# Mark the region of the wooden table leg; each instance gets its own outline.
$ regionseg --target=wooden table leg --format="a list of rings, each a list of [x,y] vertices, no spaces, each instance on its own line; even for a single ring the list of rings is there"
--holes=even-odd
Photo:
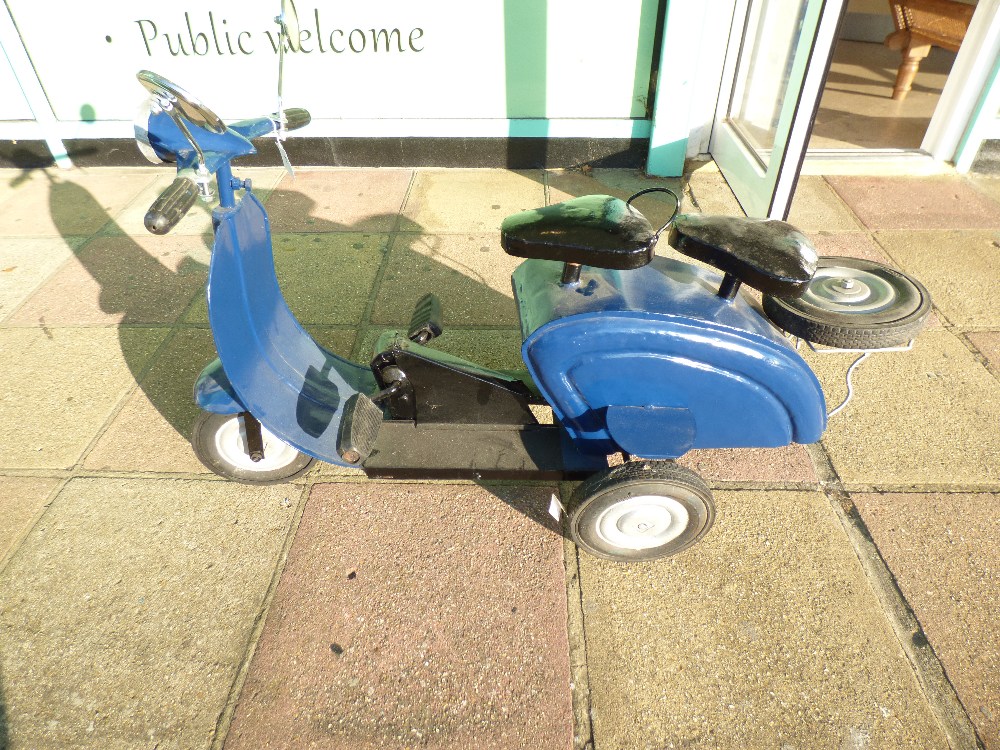
[[[911,89],[912,83],[917,73],[921,61],[929,55],[931,44],[919,44],[906,47],[903,51],[903,61],[898,70],[897,77],[892,96],[893,100],[900,101],[904,100],[907,94]]]

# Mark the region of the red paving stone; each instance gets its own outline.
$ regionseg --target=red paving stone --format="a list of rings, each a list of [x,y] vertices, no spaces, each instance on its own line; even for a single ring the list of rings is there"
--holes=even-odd
[[[955,177],[908,177],[834,176],[826,178],[829,183],[867,227],[872,230],[907,229],[955,229],[1000,228],[1000,205],[978,192],[965,180]]]
[[[1000,632],[996,629],[995,604],[1000,598],[1000,567],[997,562],[1000,549],[1000,494],[859,494],[852,497],[907,600],[914,611],[987,750],[1000,748]]]
[[[697,472],[707,481],[816,483],[817,479],[814,467],[806,449],[801,445],[790,445],[777,448],[694,450],[679,458],[678,463]]]
[[[346,483],[317,485],[310,496],[255,655],[226,742],[226,748],[315,748],[353,750],[405,748],[570,748],[572,728],[563,542],[545,513],[553,490],[539,487],[480,487],[471,485]]]
[[[817,232],[808,234],[820,256],[826,256],[860,258],[885,264],[893,265],[882,249],[867,232]]]
[[[41,511],[48,497],[59,482],[57,479],[38,477],[8,477],[0,476],[0,561],[5,558],[21,535],[25,533],[32,521]]]
[[[1000,332],[996,331],[982,331],[967,334],[969,338],[972,342],[994,367],[1000,369]]]

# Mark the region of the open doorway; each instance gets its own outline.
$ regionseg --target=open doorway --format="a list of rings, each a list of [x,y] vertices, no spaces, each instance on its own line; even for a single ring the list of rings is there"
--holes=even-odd
[[[956,57],[956,52],[938,44],[930,45],[929,54],[920,60],[909,91],[901,98],[892,98],[903,56],[901,50],[889,48],[885,43],[886,37],[898,30],[888,0],[851,0],[839,33],[828,78],[824,87],[808,148],[810,152],[870,150],[882,152],[912,152],[919,150]],[[940,0],[932,0],[931,4],[946,5]],[[928,6],[924,0],[914,6]]]

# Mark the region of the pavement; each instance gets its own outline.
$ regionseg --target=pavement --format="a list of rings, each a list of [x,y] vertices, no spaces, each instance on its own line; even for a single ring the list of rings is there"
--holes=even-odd
[[[224,481],[204,469],[190,450],[191,383],[214,354],[203,292],[211,242],[209,209],[200,205],[166,238],[146,234],[141,217],[172,174],[156,168],[0,171],[0,747],[5,750],[219,748],[529,748],[537,750],[1000,748],[1000,429],[1000,180],[983,177],[803,177],[790,217],[825,254],[878,258],[917,276],[934,296],[933,320],[908,352],[875,355],[856,372],[856,394],[817,444],[778,449],[697,451],[680,461],[701,473],[715,493],[718,517],[706,540],[667,561],[622,566],[579,553],[546,511],[553,494],[565,497],[571,484],[377,481],[323,464],[291,483],[260,488]],[[507,214],[591,192],[621,195],[662,184],[684,189],[684,210],[733,214],[739,208],[714,166],[706,163],[681,180],[651,180],[631,171],[570,171],[301,169],[294,181],[275,168],[244,170],[272,214],[277,269],[291,307],[318,340],[340,354],[366,361],[381,329],[407,323],[415,299],[433,289],[442,299],[446,332],[435,344],[493,367],[518,367],[520,338],[508,278],[517,261],[498,248],[498,224]],[[843,400],[849,355],[807,353],[832,405]],[[638,204],[655,222],[671,208],[653,195]]]

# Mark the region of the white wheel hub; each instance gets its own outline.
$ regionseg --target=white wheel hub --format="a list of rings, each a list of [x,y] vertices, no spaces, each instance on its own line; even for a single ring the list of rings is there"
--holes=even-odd
[[[596,534],[605,542],[614,547],[635,550],[643,550],[663,546],[681,535],[689,525],[690,514],[683,504],[671,497],[651,495],[641,495],[622,500],[604,510],[596,521]]]
[[[871,314],[883,311],[894,304],[898,295],[892,285],[888,281],[873,273],[857,269],[842,267],[819,268],[801,299],[824,311],[863,314]]]
[[[263,459],[257,463],[251,460],[246,447],[246,438],[242,420],[236,416],[226,421],[215,434],[215,447],[220,458],[227,462],[237,469],[248,471],[267,472],[284,468],[296,460],[299,452],[273,435],[262,425],[261,430],[264,453]]]

